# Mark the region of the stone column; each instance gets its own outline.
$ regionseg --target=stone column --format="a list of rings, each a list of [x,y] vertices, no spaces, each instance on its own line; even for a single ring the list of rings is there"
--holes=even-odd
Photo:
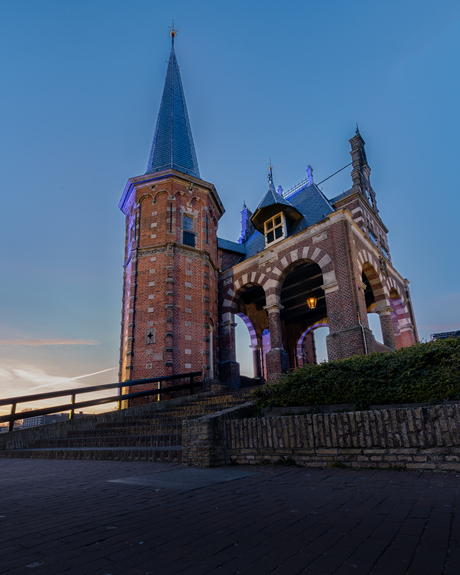
[[[224,314],[231,317],[226,318],[219,326],[219,353],[220,357],[219,368],[219,380],[231,388],[240,388],[240,368],[239,364],[236,360],[235,329],[237,324],[234,321],[234,314]]]
[[[254,377],[260,379],[262,376],[261,353],[262,346],[258,344],[256,345],[250,345],[251,348],[253,353],[253,365]]]
[[[377,302],[374,310],[379,316],[384,345],[393,349],[396,349],[396,343],[391,314],[392,309],[387,299]]]
[[[280,312],[283,308],[279,303],[273,303],[264,307],[267,310],[269,322],[271,349],[266,355],[267,375],[267,380],[274,379],[281,374],[286,372],[289,368],[289,357],[283,347]]]

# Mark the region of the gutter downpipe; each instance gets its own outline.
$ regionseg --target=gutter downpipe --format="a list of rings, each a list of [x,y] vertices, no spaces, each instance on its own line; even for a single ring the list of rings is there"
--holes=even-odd
[[[365,355],[369,354],[368,353],[367,344],[364,330],[364,326],[361,324],[360,317],[359,313],[357,314],[358,322],[358,323],[361,328],[362,336],[364,345]]]

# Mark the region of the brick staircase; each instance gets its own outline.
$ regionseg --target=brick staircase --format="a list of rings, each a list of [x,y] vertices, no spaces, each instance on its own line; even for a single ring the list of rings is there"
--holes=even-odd
[[[237,406],[249,401],[251,388],[203,393],[174,400],[142,406],[144,413],[139,413],[140,407],[129,408],[118,412],[112,412],[108,418],[104,414],[27,429],[27,433],[33,438],[26,447],[0,449],[0,458],[25,458],[136,461],[182,463],[182,422]],[[24,431],[13,431],[13,435],[24,433]],[[44,429],[59,426],[52,430]]]

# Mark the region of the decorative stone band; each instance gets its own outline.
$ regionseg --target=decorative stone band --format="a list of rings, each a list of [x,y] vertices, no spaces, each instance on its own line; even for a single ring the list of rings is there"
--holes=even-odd
[[[373,311],[376,313],[380,316],[389,315],[391,316],[393,310],[388,300],[384,299],[377,302]]]
[[[272,304],[263,307],[269,314],[274,313],[280,313],[280,311],[284,309],[284,308],[285,307],[278,303],[270,303]]]
[[[338,282],[336,281],[330,282],[332,283],[322,285],[321,287],[323,290],[325,294],[333,293],[334,292],[339,290]]]

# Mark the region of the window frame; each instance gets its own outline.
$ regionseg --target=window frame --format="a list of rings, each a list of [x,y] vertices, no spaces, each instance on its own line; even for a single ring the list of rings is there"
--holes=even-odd
[[[196,228],[197,224],[195,216],[186,212],[182,212],[181,225],[182,244],[187,246],[197,248],[197,235]],[[189,217],[192,222],[192,228],[191,230],[185,227],[185,219]],[[189,242],[185,240],[187,233],[191,239],[193,236],[193,245]]]
[[[286,221],[284,212],[279,212],[264,222],[264,229],[265,247],[269,247],[276,243],[281,241],[286,238]],[[267,237],[270,232],[273,232],[274,237],[272,241],[268,242]],[[278,237],[276,237],[276,230],[281,228],[282,234]],[[275,225],[275,219],[280,217],[281,221],[279,225]],[[271,222],[272,226],[268,227]]]

